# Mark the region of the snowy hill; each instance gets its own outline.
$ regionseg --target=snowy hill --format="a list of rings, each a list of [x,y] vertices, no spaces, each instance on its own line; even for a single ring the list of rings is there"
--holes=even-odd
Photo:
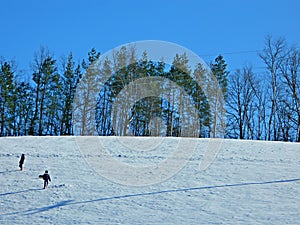
[[[208,139],[154,138],[143,138],[129,137],[125,138],[107,137],[21,137],[17,138],[0,138],[0,224],[194,224],[300,224],[300,148],[298,143],[223,140],[215,158],[213,157],[206,170],[199,170],[199,165],[203,160],[212,140]],[[37,177],[48,169],[52,179],[48,189],[43,190],[43,181]],[[19,172],[18,163],[22,153],[25,154],[24,170]],[[181,151],[179,155],[174,153],[179,147]],[[167,168],[159,167],[168,162]],[[109,149],[109,155],[101,150]],[[193,152],[188,148],[194,147]]]

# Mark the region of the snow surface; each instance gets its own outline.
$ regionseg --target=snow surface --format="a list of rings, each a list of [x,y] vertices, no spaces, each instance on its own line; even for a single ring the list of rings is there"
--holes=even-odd
[[[182,139],[174,138],[146,139],[134,137],[125,138],[121,140],[115,137],[12,137],[10,138],[0,138],[0,224],[159,224],[300,224],[300,148],[298,143],[265,142],[257,141],[223,140],[221,148],[212,164],[204,171],[199,171],[199,164],[211,139],[188,139],[189,143],[197,142],[197,147],[193,153],[188,159],[185,167],[169,179],[153,184],[142,186],[135,186],[122,184],[103,177],[89,159],[104,159],[102,154],[88,155],[77,142],[85,143],[87,150],[89,141],[97,139],[103,144],[98,148],[110,147],[110,155],[115,159],[138,168],[149,164],[154,165],[164,162]],[[47,169],[52,179],[47,190],[43,190],[43,181],[37,177]],[[19,171],[18,163],[22,152],[25,156],[24,171]],[[146,151],[136,151],[144,146]],[[127,174],[129,180],[133,178],[131,174]]]

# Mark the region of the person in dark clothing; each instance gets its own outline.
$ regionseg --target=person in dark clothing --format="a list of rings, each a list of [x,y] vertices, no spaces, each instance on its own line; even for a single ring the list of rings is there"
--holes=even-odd
[[[44,174],[43,173],[42,177],[44,181],[44,188],[45,190],[48,186],[48,182],[50,181],[51,182],[50,174],[49,176],[47,169]]]
[[[22,153],[19,163],[20,172],[21,171],[23,170],[23,166],[25,158],[25,155],[23,154]]]

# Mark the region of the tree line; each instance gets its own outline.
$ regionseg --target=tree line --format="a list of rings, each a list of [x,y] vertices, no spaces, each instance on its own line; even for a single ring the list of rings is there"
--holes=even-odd
[[[81,66],[76,64],[73,59],[72,53],[70,53],[67,59],[61,64],[62,72],[58,73],[58,67],[57,62],[47,49],[43,47],[35,54],[32,66],[32,79],[29,81],[20,80],[16,74],[16,69],[13,62],[9,62],[1,59],[0,82],[0,136],[47,135],[73,135],[72,124],[72,103],[76,85],[82,77],[82,70]]]
[[[97,125],[96,130],[99,135],[114,135],[123,136],[127,135],[140,136],[156,136],[161,135],[165,136],[208,137],[210,132],[210,111],[207,99],[201,87],[192,77],[193,75],[188,64],[189,59],[186,54],[176,54],[171,65],[167,65],[164,61],[155,62],[149,59],[146,52],[143,53],[143,57],[140,59],[136,57],[134,48],[130,49],[123,48],[119,51],[114,53],[114,60],[105,59],[102,67],[90,67],[88,72],[83,79],[87,79],[77,87],[77,95],[79,95],[79,116],[75,113],[74,120],[78,121],[79,135],[92,135],[95,130],[94,124]],[[100,73],[100,78],[104,76],[108,78],[100,89],[96,85],[102,81],[96,81]],[[96,103],[88,96],[96,96],[99,95]],[[96,107],[96,115],[95,122],[89,117],[93,115]],[[198,69],[193,72],[206,74]],[[95,92],[92,88],[96,88]]]
[[[222,127],[226,138],[283,141],[300,141],[300,79],[298,74],[300,66],[300,51],[295,47],[290,47],[283,38],[276,39],[268,36],[265,41],[264,49],[258,55],[265,64],[265,70],[260,73],[254,73],[252,67],[245,66],[231,73],[227,72],[227,65],[223,56],[219,55],[213,62],[209,63],[210,72],[200,64],[195,68],[189,67],[189,59],[186,54],[175,55],[171,65],[162,62],[154,62],[147,58],[146,51],[140,60],[133,49],[122,48],[119,52],[115,53],[113,60],[105,59],[103,65],[95,66],[101,54],[93,48],[88,54],[87,58],[76,64],[71,52],[61,63],[57,61],[48,49],[42,47],[34,56],[32,64],[30,81],[18,78],[15,64],[0,57],[0,136],[47,135],[86,135],[95,134],[100,135],[173,136],[218,137],[217,131]],[[152,96],[136,99],[133,105],[127,105],[128,101],[121,101],[117,104],[118,99],[126,94],[122,91],[125,87],[138,88],[128,85],[141,78],[148,78],[147,87],[156,90],[164,89],[160,97]],[[206,73],[212,73],[216,79],[218,88],[209,88],[204,82],[213,82],[207,79]],[[98,91],[97,78],[104,75],[110,77]],[[74,103],[76,99],[76,94],[81,96],[77,105],[79,113],[74,114]],[[92,106],[88,104],[91,95],[96,95],[97,104]],[[217,101],[220,95],[224,97],[224,104],[220,106]],[[78,131],[74,130],[74,121],[80,124]],[[195,76],[199,78],[204,85],[200,86],[195,80]],[[194,107],[188,108],[187,102],[191,102]],[[196,115],[198,119],[193,120],[190,115]],[[155,80],[161,80],[159,87]],[[175,82],[176,88],[170,84]],[[89,121],[96,121],[90,125]]]
[[[231,138],[280,141],[289,141],[300,142],[300,50],[294,46],[289,46],[285,39],[281,38],[275,39],[268,35],[265,41],[264,49],[258,54],[265,66],[265,71],[261,73],[254,73],[252,67],[246,66],[236,71],[228,77],[228,97],[226,102],[227,112],[227,136]]]

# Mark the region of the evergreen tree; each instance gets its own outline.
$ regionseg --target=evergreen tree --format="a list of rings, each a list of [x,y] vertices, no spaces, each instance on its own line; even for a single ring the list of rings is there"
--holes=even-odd
[[[175,92],[175,101],[177,100],[178,107],[170,111],[174,114],[178,110],[179,115],[178,119],[173,120],[178,127],[174,128],[178,132],[179,136],[184,136],[203,137],[210,136],[207,133],[209,122],[210,113],[207,99],[202,88],[192,75],[192,70],[188,67],[189,58],[184,54],[180,56],[176,54],[172,65],[167,77],[174,82],[180,87],[179,91]],[[174,101],[172,104],[176,105]],[[184,129],[185,133],[182,133]],[[187,104],[190,102],[191,105]]]
[[[84,75],[81,80],[81,82],[77,85],[76,92],[76,96],[74,100],[76,108],[73,111],[73,120],[76,126],[75,134],[80,135],[94,135],[96,132],[96,119],[95,115],[96,111],[96,105],[99,89],[100,79],[99,81],[100,68],[96,61],[100,58],[100,53],[93,48],[88,54],[88,61],[83,60],[82,65],[83,70],[84,68]]]
[[[35,100],[33,117],[31,118],[29,134],[32,135],[41,135],[52,134],[56,128],[52,127],[55,126],[54,121],[55,120],[58,101],[57,98],[59,94],[59,74],[57,73],[56,60],[53,59],[48,50],[42,47],[40,50],[40,52],[35,55],[35,61],[33,67],[34,67],[33,80],[35,84],[33,91]]]
[[[211,111],[213,116],[212,119],[212,133],[213,137],[217,137],[219,132],[217,131],[221,131],[221,137],[223,137],[225,133],[222,132],[225,131],[225,124],[226,126],[225,117],[225,101],[227,97],[228,82],[227,79],[229,73],[226,69],[227,65],[222,55],[220,55],[215,59],[215,63],[211,64],[211,68],[212,74],[213,76],[216,80],[215,84],[210,84],[214,86],[210,91],[210,98],[209,100],[211,104]],[[214,83],[214,80],[211,81]],[[220,92],[221,89],[221,94]]]
[[[17,97],[16,98],[16,119],[17,117],[16,135],[19,136],[28,135],[29,124],[30,118],[32,118],[33,114],[34,102],[33,90],[29,83],[22,82],[17,84],[16,93]]]
[[[62,113],[60,123],[60,134],[63,135],[72,135],[73,133],[72,115],[73,105],[74,98],[77,85],[82,77],[80,64],[76,68],[76,64],[73,60],[73,56],[71,52],[68,57],[67,61],[65,65],[63,65],[62,88],[62,110],[61,108]]]
[[[14,122],[14,114],[15,94],[15,90],[14,73],[12,70],[12,66],[11,64],[7,62],[3,62],[2,64],[1,62],[0,79],[0,114],[1,112],[0,119],[0,136],[6,136],[11,135],[13,134]]]
[[[213,74],[216,78],[219,84],[221,90],[225,100],[227,96],[228,82],[228,77],[229,73],[227,70],[227,65],[222,55],[220,55],[215,59],[215,63],[211,64],[211,69]]]
[[[97,102],[96,112],[96,116],[97,130],[98,134],[102,136],[108,136],[113,134],[111,121],[111,104],[109,96],[111,94],[109,85],[104,85],[99,94],[99,98]],[[100,76],[104,78],[104,80],[108,79],[112,74],[112,62],[106,57],[103,64],[102,68],[100,70]]]

